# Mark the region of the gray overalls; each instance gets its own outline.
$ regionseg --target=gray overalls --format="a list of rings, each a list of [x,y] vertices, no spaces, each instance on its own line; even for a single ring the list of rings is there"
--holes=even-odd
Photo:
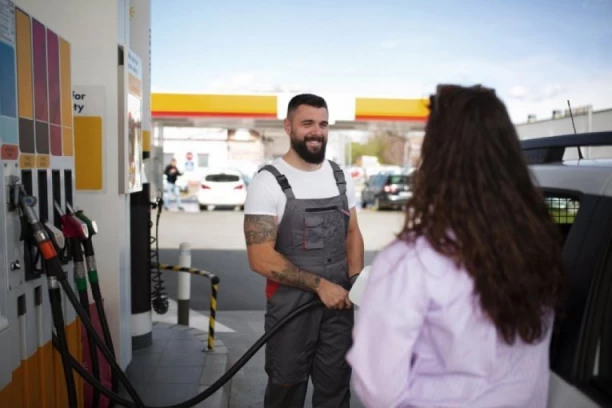
[[[265,395],[264,408],[303,408],[305,400],[309,376],[312,376],[314,391],[312,403],[314,408],[348,408],[350,404],[350,381],[351,369],[344,358],[352,343],[352,331],[354,320],[353,310],[335,310],[319,307],[300,315],[290,322],[268,341],[266,348],[265,367],[269,380]],[[264,166],[260,171],[267,170],[275,176],[287,198],[284,214],[278,228],[277,240],[275,249],[300,269],[316,274],[349,290],[348,267],[346,240],[350,215],[346,194],[346,184],[344,173],[336,163],[330,161],[339,191],[338,196],[322,199],[296,199],[286,177],[271,165]],[[314,293],[267,281],[267,312],[265,317],[266,332],[282,318],[298,307],[319,297]]]

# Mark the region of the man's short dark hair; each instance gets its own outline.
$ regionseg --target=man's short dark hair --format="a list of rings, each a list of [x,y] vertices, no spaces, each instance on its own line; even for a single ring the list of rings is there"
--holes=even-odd
[[[289,102],[287,112],[288,118],[291,114],[291,113],[298,109],[300,105],[305,105],[310,106],[316,108],[323,108],[328,109],[325,99],[319,96],[314,94],[305,93],[303,94],[299,94],[293,97]]]

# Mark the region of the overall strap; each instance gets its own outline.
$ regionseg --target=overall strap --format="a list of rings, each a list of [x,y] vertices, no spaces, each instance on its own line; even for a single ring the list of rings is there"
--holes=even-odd
[[[266,165],[257,172],[265,171],[264,170],[271,172],[275,176],[277,181],[287,198],[288,199],[294,199],[295,197],[291,187],[286,177],[282,174],[272,165]]]
[[[346,193],[346,183],[344,171],[340,168],[338,164],[331,160],[329,160],[329,162],[332,168],[336,182],[338,188],[341,195],[347,194]]]

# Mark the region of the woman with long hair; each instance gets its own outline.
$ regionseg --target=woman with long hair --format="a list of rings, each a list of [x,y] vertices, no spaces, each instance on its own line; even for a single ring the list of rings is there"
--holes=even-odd
[[[533,181],[523,156],[517,134],[504,104],[491,89],[448,85],[438,87],[437,94],[431,98],[430,113],[421,152],[421,162],[413,178],[413,195],[407,206],[405,224],[397,239],[379,253],[372,265],[368,283],[362,298],[354,331],[354,345],[346,357],[353,369],[353,387],[363,403],[370,408],[393,408],[397,407],[542,408],[547,406],[549,375],[549,350],[553,322],[561,304],[564,281],[560,234],[550,215],[543,196]]]

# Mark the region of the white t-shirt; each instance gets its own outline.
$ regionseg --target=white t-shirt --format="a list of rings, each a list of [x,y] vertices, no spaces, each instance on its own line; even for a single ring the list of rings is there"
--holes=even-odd
[[[337,196],[339,192],[331,165],[326,159],[319,170],[313,171],[306,171],[300,170],[290,165],[281,157],[271,163],[281,174],[285,175],[296,199],[304,199],[325,198]],[[252,215],[274,215],[278,217],[276,222],[280,223],[285,209],[286,197],[275,176],[270,172],[266,170],[256,174],[249,184],[244,213]],[[349,209],[353,208],[356,204],[355,187],[351,175],[344,169],[346,184],[346,192]]]

